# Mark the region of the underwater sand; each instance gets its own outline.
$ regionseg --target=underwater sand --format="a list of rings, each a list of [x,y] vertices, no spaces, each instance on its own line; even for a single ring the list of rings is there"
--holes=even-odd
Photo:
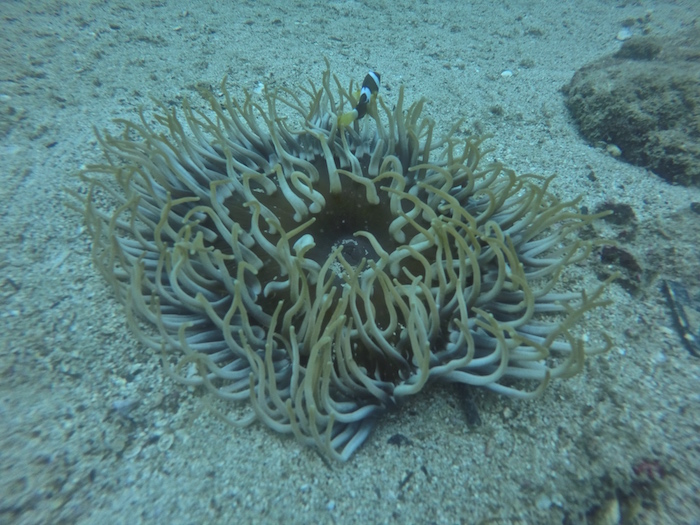
[[[502,524],[607,523],[672,524],[700,523],[700,361],[683,346],[660,286],[661,278],[682,282],[692,297],[700,293],[700,215],[690,212],[689,203],[700,201],[700,188],[673,187],[646,170],[623,163],[580,138],[566,110],[560,89],[581,66],[620,48],[616,37],[626,19],[638,19],[631,32],[670,36],[700,17],[699,2],[443,1],[194,2],[153,0],[137,2],[1,1],[0,119],[0,523],[172,523],[303,523]],[[608,354],[590,359],[580,376],[550,385],[543,398],[530,402],[506,399],[482,390],[471,391],[468,405],[453,387],[432,387],[383,419],[365,445],[345,464],[325,462],[316,452],[257,423],[246,429],[231,428],[207,408],[200,396],[166,377],[158,356],[144,349],[127,330],[123,309],[91,264],[89,240],[64,188],[81,188],[74,172],[102,157],[91,126],[117,131],[111,118],[137,118],[138,105],[153,108],[150,96],[178,106],[185,95],[197,105],[196,84],[217,86],[225,74],[232,95],[264,85],[293,87],[320,79],[326,56],[342,81],[361,80],[370,66],[382,73],[382,95],[391,102],[403,82],[409,102],[424,96],[431,100],[426,110],[446,131],[457,118],[465,118],[463,130],[492,133],[493,157],[522,173],[560,174],[551,188],[563,200],[584,193],[583,204],[591,210],[604,201],[631,205],[637,217],[636,238],[624,245],[643,268],[633,294],[617,283],[607,292],[616,305],[587,315],[585,332],[607,331],[616,345]],[[594,286],[601,264],[593,259],[568,273],[571,286]],[[618,520],[595,509],[617,505],[627,514]],[[598,233],[618,238],[622,231],[600,222]],[[466,406],[477,409],[482,423],[475,425]]]

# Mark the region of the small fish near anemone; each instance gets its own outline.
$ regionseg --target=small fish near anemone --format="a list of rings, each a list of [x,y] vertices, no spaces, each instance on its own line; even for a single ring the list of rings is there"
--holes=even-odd
[[[327,69],[319,86],[272,91],[238,100],[230,96],[223,79],[221,97],[203,92],[212,111],[197,111],[184,101],[181,115],[163,105],[151,121],[141,114],[140,122],[121,121],[123,135],[97,134],[107,161],[81,173],[89,183],[84,202],[95,262],[125,305],[129,323],[142,343],[163,355],[169,373],[186,385],[200,385],[223,400],[249,403],[250,413],[232,421],[244,426],[258,419],[279,433],[290,433],[330,457],[347,461],[365,440],[384,411],[436,381],[464,383],[525,399],[539,395],[551,378],[568,378],[581,370],[585,355],[605,351],[610,341],[588,349],[571,333],[586,312],[607,302],[602,298],[605,282],[590,293],[557,290],[562,269],[587,258],[596,242],[579,239],[574,233],[598,217],[577,212],[577,201],[559,202],[547,189],[552,178],[517,174],[498,163],[482,163],[481,139],[456,137],[456,128],[437,141],[434,121],[422,115],[424,99],[407,106],[400,88],[393,108],[377,94],[380,79],[366,92],[345,88]]]

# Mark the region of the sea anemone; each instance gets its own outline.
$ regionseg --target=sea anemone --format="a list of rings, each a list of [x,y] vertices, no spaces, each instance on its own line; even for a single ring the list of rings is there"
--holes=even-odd
[[[228,95],[225,78],[219,95],[203,92],[212,111],[198,111],[184,101],[181,118],[164,104],[152,119],[141,113],[140,122],[120,121],[123,135],[97,134],[108,162],[82,172],[89,185],[84,201],[95,264],[114,288],[140,341],[162,354],[169,373],[187,385],[201,385],[223,400],[249,401],[251,412],[232,421],[242,426],[258,419],[280,433],[290,433],[331,457],[347,460],[366,439],[379,416],[406,397],[420,392],[432,380],[480,386],[524,399],[540,394],[550,379],[571,376],[583,368],[584,355],[604,350],[607,343],[588,350],[572,332],[586,311],[603,304],[602,285],[588,294],[557,289],[563,268],[587,258],[596,242],[583,240],[574,233],[596,218],[577,212],[577,201],[559,202],[547,189],[552,178],[517,174],[496,162],[482,162],[481,138],[459,138],[459,124],[437,141],[434,121],[422,115],[424,100],[404,106],[404,88],[400,88],[393,108],[380,96],[371,100],[365,117],[345,127],[338,118],[358,103],[352,81],[347,89],[327,70],[319,87],[271,90],[237,100]]]

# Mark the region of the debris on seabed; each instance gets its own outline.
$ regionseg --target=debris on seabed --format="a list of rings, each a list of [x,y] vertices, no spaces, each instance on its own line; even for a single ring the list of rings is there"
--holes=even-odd
[[[680,282],[667,280],[663,280],[661,285],[666,296],[678,331],[685,345],[692,355],[700,358],[700,331],[694,332],[688,318],[688,310],[697,311],[694,307],[686,289]]]

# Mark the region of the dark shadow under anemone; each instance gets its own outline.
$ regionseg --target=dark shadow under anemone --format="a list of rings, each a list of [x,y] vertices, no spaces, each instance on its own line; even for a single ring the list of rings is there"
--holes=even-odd
[[[458,382],[524,398],[540,394],[550,379],[570,376],[582,370],[584,356],[606,348],[587,349],[571,332],[586,311],[603,304],[602,285],[590,294],[555,292],[562,269],[587,257],[593,245],[574,234],[597,217],[577,213],[577,201],[559,202],[547,189],[550,179],[531,175],[519,176],[497,163],[482,165],[481,139],[458,139],[453,133],[435,140],[433,120],[422,116],[423,99],[404,109],[404,89],[400,89],[394,110],[379,97],[370,104],[365,119],[340,127],[337,117],[358,103],[351,84],[347,90],[326,70],[320,87],[302,88],[300,96],[285,89],[235,101],[222,83],[223,98],[205,92],[212,112],[200,112],[183,103],[183,118],[163,105],[155,121],[123,122],[123,136],[98,135],[108,162],[82,173],[89,183],[84,212],[94,243],[94,262],[115,289],[141,342],[168,355],[164,359],[172,374],[185,384],[202,385],[222,399],[250,402],[252,413],[234,422],[246,425],[258,418],[277,432],[291,433],[331,457],[347,460],[365,440],[378,416],[402,398],[420,392],[429,380]],[[98,195],[117,203],[111,211],[97,205]],[[100,172],[115,177],[120,189],[101,179]],[[157,328],[157,332],[138,329],[142,320]]]

